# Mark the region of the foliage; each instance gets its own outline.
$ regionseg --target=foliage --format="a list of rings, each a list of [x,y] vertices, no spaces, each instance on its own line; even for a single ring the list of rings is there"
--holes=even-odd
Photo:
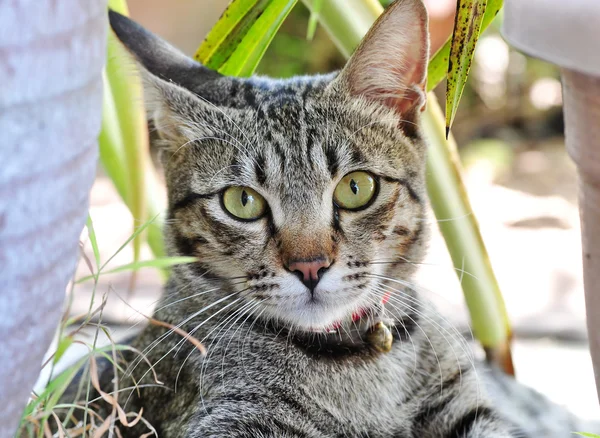
[[[77,291],[76,284],[93,281],[92,295],[87,313],[76,317],[71,317],[70,306],[66,307],[57,332],[56,348],[42,367],[49,367],[50,371],[47,384],[39,394],[33,393],[22,415],[18,436],[41,437],[53,437],[51,430],[57,430],[60,436],[79,437],[90,436],[99,437],[119,423],[123,427],[131,427],[139,421],[144,421],[141,412],[125,412],[119,404],[115,393],[106,393],[107,388],[100,388],[95,358],[102,357],[108,360],[114,367],[115,377],[121,373],[118,363],[119,353],[125,351],[142,354],[127,345],[120,345],[113,342],[107,327],[102,323],[102,314],[107,301],[107,294],[98,302],[96,295],[99,278],[103,275],[116,272],[131,271],[145,267],[160,268],[177,264],[194,262],[194,258],[162,258],[136,262],[107,270],[107,265],[126,247],[154,223],[154,219],[143,224],[127,239],[109,259],[102,263],[92,219],[88,217],[87,228],[89,240],[94,256],[93,262],[83,255],[84,261],[92,274],[72,282],[68,302],[71,303]],[[66,351],[75,344],[87,346],[88,353],[62,371],[56,372]],[[103,419],[89,402],[92,389],[101,394],[102,399],[114,407],[113,413]],[[71,402],[65,402],[66,392],[79,374],[91,377],[87,379],[81,378]],[[101,330],[112,341],[108,346],[99,347],[97,343]],[[92,342],[85,342],[82,333],[92,330]],[[114,391],[132,390],[136,388],[118,388],[118,377],[114,384]]]

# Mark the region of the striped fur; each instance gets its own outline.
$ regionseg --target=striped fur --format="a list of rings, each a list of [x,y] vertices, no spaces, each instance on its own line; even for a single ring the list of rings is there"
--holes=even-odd
[[[146,96],[163,142],[163,160],[169,195],[169,214],[165,230],[170,255],[198,256],[199,262],[175,268],[154,317],[178,326],[203,342],[209,350],[206,358],[176,335],[156,326],[147,327],[133,344],[147,355],[164,386],[149,386],[131,394],[130,406],[142,409],[161,437],[277,437],[312,438],[339,437],[434,438],[567,437],[576,425],[567,413],[549,420],[544,412],[563,412],[538,396],[475,360],[460,335],[409,285],[416,265],[422,260],[427,240],[425,173],[426,146],[418,122],[422,107],[427,55],[426,14],[420,0],[402,0],[388,8],[341,74],[278,80],[256,77],[248,79],[225,78],[196,64],[123,17],[111,13],[112,28],[136,58],[146,82]],[[377,176],[378,191],[374,203],[361,211],[344,211],[332,204],[333,189],[343,176],[359,169]],[[266,216],[254,222],[240,222],[224,211],[220,193],[229,186],[249,186],[265,197],[269,207]],[[311,294],[285,265],[286,258],[309,260],[325,256],[333,262]],[[379,320],[391,328],[394,338],[391,352],[382,353],[372,347],[364,335]],[[144,383],[151,375],[145,363],[130,357],[129,371]],[[532,412],[514,412],[512,397]],[[365,314],[356,322],[350,317],[359,310]],[[383,306],[382,297],[390,292],[390,299]]]

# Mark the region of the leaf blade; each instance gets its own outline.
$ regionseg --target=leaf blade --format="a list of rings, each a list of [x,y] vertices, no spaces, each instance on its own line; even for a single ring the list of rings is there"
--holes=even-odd
[[[445,44],[436,53],[431,59],[428,68],[428,82],[427,91],[433,90],[444,78],[447,75],[450,52],[451,41],[451,37],[449,37]],[[488,1],[481,27],[481,33],[487,29],[503,6],[503,0],[488,0]]]
[[[483,18],[487,5],[487,0],[458,0],[453,33],[450,48],[447,76],[446,105],[446,138],[448,137],[449,131],[455,116],[470,70],[476,44],[479,36]]]
[[[225,75],[246,77],[252,75],[273,38],[283,22],[298,0],[234,0],[219,20],[197,51],[195,59],[210,68],[216,70]]]

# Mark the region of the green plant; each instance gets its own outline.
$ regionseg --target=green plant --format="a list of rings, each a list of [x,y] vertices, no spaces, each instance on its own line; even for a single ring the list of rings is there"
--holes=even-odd
[[[145,421],[140,412],[125,412],[118,402],[117,394],[127,388],[119,388],[117,378],[112,392],[100,387],[96,362],[96,358],[105,358],[112,364],[116,376],[123,372],[118,363],[119,352],[128,351],[142,355],[138,351],[127,345],[119,345],[112,340],[109,330],[102,322],[103,309],[106,304],[107,294],[99,301],[96,296],[99,278],[104,275],[118,272],[133,271],[146,267],[163,268],[182,263],[189,263],[196,260],[190,257],[160,258],[152,260],[138,261],[111,269],[106,268],[110,261],[154,223],[154,219],[148,221],[138,228],[117,250],[109,259],[102,263],[100,259],[100,253],[91,217],[88,217],[87,227],[89,240],[94,256],[93,261],[83,256],[91,274],[72,282],[68,297],[68,303],[58,328],[56,347],[43,366],[49,366],[50,370],[47,384],[39,394],[34,392],[22,415],[18,436],[41,437],[53,437],[51,430],[57,430],[60,436],[80,437],[89,436],[101,436],[118,422],[123,427],[130,427],[139,421]],[[92,294],[87,312],[83,315],[73,317],[70,313],[70,305],[77,292],[77,286],[82,283],[93,281]],[[57,366],[69,348],[75,344],[83,345],[88,348],[88,353],[60,372],[56,372]],[[92,389],[101,394],[102,399],[113,407],[113,412],[106,417],[101,417],[90,402]],[[80,373],[90,378],[81,378],[71,402],[65,402],[66,391]],[[111,344],[101,347],[97,345],[99,335],[101,331],[109,338]],[[93,332],[91,341],[84,341],[81,333],[85,330]],[[75,413],[81,413],[75,421]]]

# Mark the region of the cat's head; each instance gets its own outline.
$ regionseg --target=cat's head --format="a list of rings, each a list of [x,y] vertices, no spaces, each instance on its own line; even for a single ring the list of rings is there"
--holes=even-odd
[[[145,84],[145,96],[165,148],[163,159],[169,195],[169,219],[165,230],[171,255],[197,256],[201,262],[176,268],[176,274],[183,282],[214,280],[236,291],[255,311],[301,330],[319,330],[350,317],[354,313],[381,301],[386,292],[384,276],[405,281],[422,257],[425,207],[425,146],[418,123],[424,105],[428,52],[427,14],[421,0],[401,0],[391,5],[375,24],[340,74],[279,80],[256,77],[248,79],[228,78],[205,68],[124,17],[111,13],[112,27],[139,64]]]

